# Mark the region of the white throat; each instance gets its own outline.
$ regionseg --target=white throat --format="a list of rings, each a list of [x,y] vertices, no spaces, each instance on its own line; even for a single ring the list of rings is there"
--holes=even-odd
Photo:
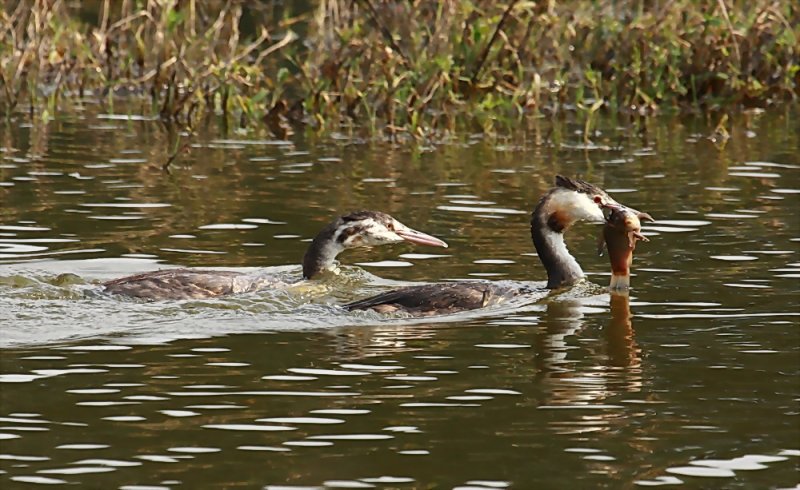
[[[556,232],[545,227],[542,234],[547,247],[551,252],[561,269],[568,271],[565,275],[575,278],[583,278],[585,275],[581,267],[575,258],[569,251],[563,233]]]
[[[336,260],[337,255],[347,249],[343,245],[334,239],[325,243],[321,248],[320,246],[318,258],[321,270],[337,272],[338,266]]]

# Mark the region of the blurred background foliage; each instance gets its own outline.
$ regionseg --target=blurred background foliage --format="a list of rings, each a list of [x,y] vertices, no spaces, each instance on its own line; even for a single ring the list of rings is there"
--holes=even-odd
[[[57,111],[98,99],[112,112],[121,99],[140,112],[190,130],[209,117],[219,117],[241,129],[264,126],[280,137],[300,126],[329,130],[346,126],[374,136],[436,138],[464,129],[491,132],[527,117],[573,112],[590,124],[598,110],[640,114],[671,111],[738,110],[798,101],[800,90],[800,6],[789,0],[649,0],[545,1],[328,0],[288,1],[194,0],[8,0],[0,13],[0,103],[6,116],[23,113],[47,121]]]

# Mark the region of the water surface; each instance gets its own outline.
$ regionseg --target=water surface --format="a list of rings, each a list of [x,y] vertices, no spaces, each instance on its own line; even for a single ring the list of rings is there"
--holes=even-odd
[[[258,134],[223,134],[214,129],[191,140],[192,149],[164,173],[171,142],[159,124],[90,111],[58,119],[45,128],[3,122],[0,175],[0,479],[3,489],[77,483],[90,488],[172,488],[289,486],[323,488],[532,488],[670,486],[780,489],[799,484],[800,334],[798,317],[800,153],[796,114],[751,113],[738,118],[724,148],[708,139],[715,125],[698,120],[605,121],[589,146],[583,143],[581,125],[537,126],[504,140],[468,136],[446,145],[419,148],[300,134],[289,142]],[[611,297],[602,289],[609,279],[606,258],[596,256],[596,226],[579,225],[566,239],[589,275],[590,283],[493,310],[421,321],[342,311],[335,305],[400,284],[458,279],[511,280],[542,286],[545,277],[529,243],[529,213],[556,173],[577,174],[608,189],[616,199],[651,213],[658,221],[644,227],[651,241],[637,246],[631,298]],[[342,273],[288,289],[214,300],[148,303],[104,296],[96,285],[102,280],[165,267],[267,268],[289,282],[300,278],[299,263],[311,237],[336,215],[362,208],[382,210],[451,244],[448,250],[400,245],[342,254]]]

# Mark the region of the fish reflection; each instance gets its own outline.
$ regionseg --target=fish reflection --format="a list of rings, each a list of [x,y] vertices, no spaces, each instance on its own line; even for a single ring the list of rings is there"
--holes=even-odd
[[[547,393],[539,409],[562,409],[575,416],[561,417],[551,422],[551,428],[561,434],[571,434],[608,431],[618,421],[622,420],[623,415],[618,409],[622,407],[608,401],[619,399],[620,395],[639,392],[642,388],[642,369],[641,350],[635,341],[629,295],[625,292],[615,292],[610,295],[610,319],[603,332],[604,342],[596,344],[588,343],[588,363],[569,358],[569,354],[576,352],[575,347],[567,344],[567,337],[578,335],[586,328],[585,315],[586,306],[577,301],[558,301],[550,304],[544,317],[544,333],[536,347],[537,378]]]
[[[610,295],[610,304],[611,318],[605,332],[609,366],[623,367],[640,370],[641,366],[641,349],[635,344],[632,317],[630,306],[630,298],[628,292],[615,292]]]

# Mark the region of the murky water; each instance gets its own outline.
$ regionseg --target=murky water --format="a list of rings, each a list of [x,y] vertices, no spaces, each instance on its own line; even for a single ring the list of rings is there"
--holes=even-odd
[[[278,141],[262,135],[198,135],[167,175],[160,169],[174,145],[158,123],[89,112],[39,128],[3,122],[0,185],[0,487],[79,483],[88,488],[256,488],[267,486],[346,488],[579,488],[672,485],[710,488],[785,488],[800,484],[800,315],[798,304],[800,269],[800,138],[796,113],[752,114],[739,118],[724,149],[707,138],[715,124],[696,120],[655,119],[644,124],[607,121],[591,145],[584,145],[579,125],[533,127],[507,140],[489,141],[474,137],[428,149],[355,142],[345,136]],[[602,291],[609,278],[606,257],[596,257],[596,227],[580,225],[566,238],[592,281],[565,292],[478,313],[419,321],[340,311],[336,304],[410,281],[457,279],[518,280],[541,286],[545,277],[529,242],[528,213],[556,173],[577,174],[608,189],[618,200],[651,213],[659,221],[644,228],[651,241],[638,245],[631,301]],[[364,207],[388,212],[407,224],[447,240],[447,250],[402,245],[342,254],[342,274],[283,290],[205,301],[144,303],[99,295],[98,281],[174,265],[243,269],[264,267],[290,282],[300,276],[300,260],[311,236],[336,215]]]

